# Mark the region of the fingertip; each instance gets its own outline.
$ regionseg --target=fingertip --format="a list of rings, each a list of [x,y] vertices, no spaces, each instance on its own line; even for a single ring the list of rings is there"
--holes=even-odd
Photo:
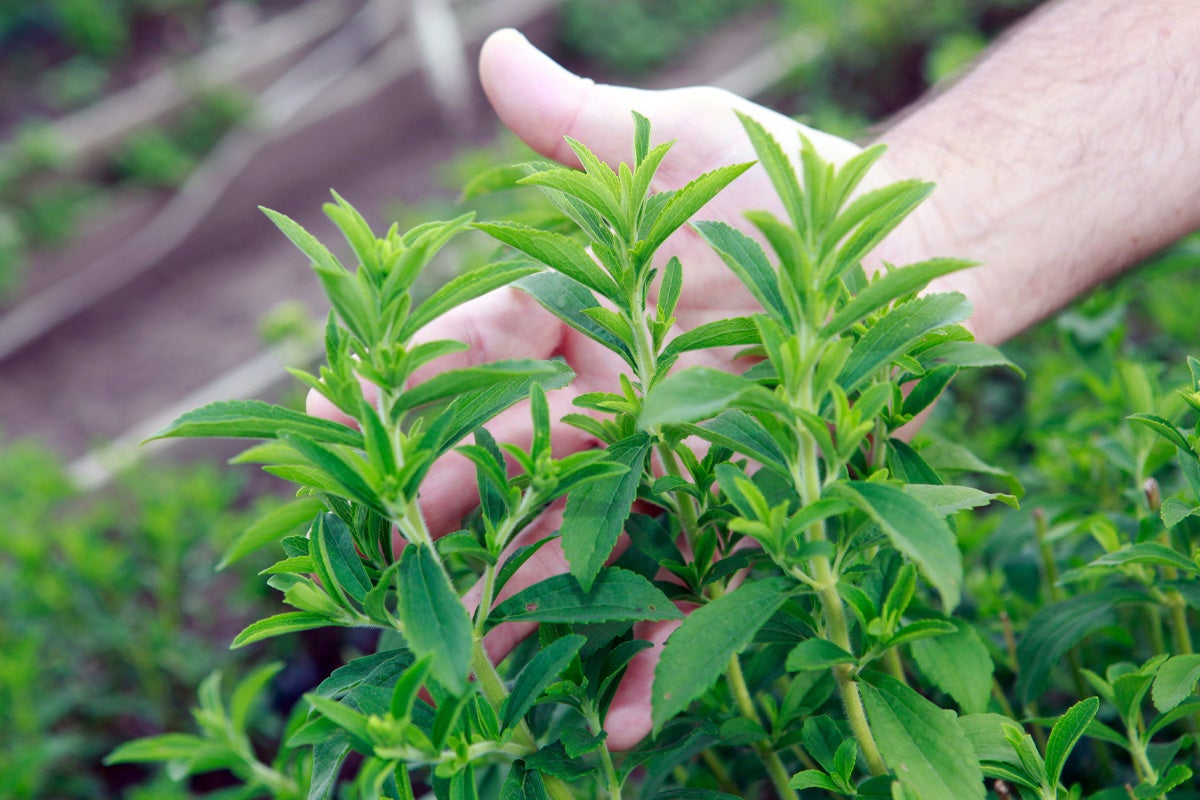
[[[562,137],[584,102],[588,91],[594,83],[570,72],[532,44],[523,34],[511,27],[493,32],[484,43],[480,56],[480,77],[485,93],[501,121],[536,151],[553,159],[564,155]]]
[[[340,423],[349,426],[356,427],[358,423],[336,406],[326,397],[314,389],[310,389],[306,397],[306,411],[308,415]]]

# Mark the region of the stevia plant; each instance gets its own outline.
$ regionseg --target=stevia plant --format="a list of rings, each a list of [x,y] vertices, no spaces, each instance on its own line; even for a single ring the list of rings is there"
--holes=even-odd
[[[233,645],[326,625],[381,629],[378,651],[349,662],[304,697],[271,764],[262,760],[244,733],[247,710],[271,672],[257,672],[225,702],[215,679],[203,693],[200,736],[174,734],[129,743],[111,761],[165,761],[177,777],[225,767],[245,783],[244,796],[412,798],[429,786],[438,798],[697,798],[827,795],[962,800],[985,797],[984,775],[1008,777],[1033,798],[1066,797],[1061,766],[1097,710],[1090,700],[1065,713],[1040,754],[1015,719],[992,714],[993,654],[969,617],[958,615],[965,577],[952,515],[1012,496],[946,482],[938,463],[896,436],[899,429],[932,404],[961,368],[1009,363],[961,326],[972,310],[961,294],[921,293],[931,280],[970,265],[950,258],[867,272],[862,261],[933,189],[919,180],[861,191],[880,146],[835,167],[801,139],[798,165],[755,119],[742,122],[786,215],[747,214],[761,240],[719,221],[691,226],[761,305],[761,312],[674,332],[687,265],[655,257],[668,239],[752,164],[724,166],[668,193],[649,188],[671,144],[652,145],[648,121],[635,113],[634,163],[612,169],[572,139],[582,172],[537,162],[521,170],[577,228],[575,236],[509,222],[474,223],[511,255],[454,279],[419,304],[410,293],[416,277],[448,240],[473,226],[469,216],[378,236],[340,196],[326,208],[358,262],[352,270],[287,216],[266,212],[311,261],[333,304],[325,338],[327,366],[294,374],[355,422],[348,426],[259,402],[224,402],[186,414],[156,436],[226,436],[265,439],[238,458],[300,485],[297,501],[251,528],[226,560],[280,540],[285,557],[265,572],[293,610],[250,625]],[[616,354],[625,368],[610,391],[582,394],[564,420],[603,443],[605,448],[555,458],[547,393],[567,385],[573,373],[562,361],[505,361],[414,378],[418,370],[466,346],[419,336],[424,325],[469,299],[514,282],[564,323]],[[629,660],[651,645],[635,636],[635,621],[682,620],[662,650],[652,689],[653,735],[629,753],[610,750],[602,723]],[[434,461],[454,448],[475,464],[480,510],[457,532],[435,539],[419,507],[422,483]],[[571,570],[495,600],[534,553],[557,536]],[[536,622],[538,632],[497,668],[482,645],[488,630],[509,622]],[[534,430],[529,448],[498,441],[486,428],[498,413],[526,399]],[[674,366],[687,353],[714,348],[737,348],[742,373]],[[560,531],[538,542],[516,544],[516,535],[553,502],[566,498]],[[470,613],[460,597],[477,580],[481,599]],[[1031,777],[1023,784],[1006,765],[1017,756]]]

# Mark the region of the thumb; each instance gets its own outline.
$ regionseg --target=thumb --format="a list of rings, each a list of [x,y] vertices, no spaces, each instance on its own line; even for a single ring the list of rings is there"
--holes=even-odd
[[[646,91],[631,88],[600,85],[569,72],[535,47],[519,32],[511,28],[497,31],[486,40],[480,55],[480,75],[484,90],[497,114],[507,127],[536,151],[567,165],[578,166],[578,161],[563,137],[568,136],[585,141],[601,158],[612,163],[629,159],[632,154],[633,123],[630,110],[645,102]]]

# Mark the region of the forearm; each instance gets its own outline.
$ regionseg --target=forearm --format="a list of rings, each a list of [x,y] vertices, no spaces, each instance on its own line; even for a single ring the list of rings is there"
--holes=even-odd
[[[990,50],[968,74],[950,88],[915,107],[879,137],[890,146],[884,163],[895,177],[926,177],[939,183],[932,199],[914,215],[910,235],[884,255],[897,263],[938,255],[972,258],[984,266],[946,279],[942,287],[961,289],[977,304],[973,324],[981,340],[1000,342],[1051,313],[1096,284],[1200,225],[1200,3],[1192,0],[1067,0],[1047,5]]]

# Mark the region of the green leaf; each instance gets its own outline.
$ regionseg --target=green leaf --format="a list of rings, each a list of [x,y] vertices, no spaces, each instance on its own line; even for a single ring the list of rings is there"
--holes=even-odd
[[[1200,676],[1200,655],[1186,654],[1171,657],[1160,666],[1155,676],[1151,695],[1153,703],[1160,713],[1165,713],[1177,707],[1193,694]]]
[[[656,318],[663,321],[672,319],[682,291],[682,265],[678,257],[672,256],[664,267],[655,310]]]
[[[361,264],[372,272],[379,273],[380,267],[377,250],[377,239],[364,218],[350,203],[334,191],[332,194],[337,204],[329,203],[323,204],[323,210],[340,230]]]
[[[991,693],[994,665],[986,646],[974,629],[964,620],[952,619],[950,623],[956,628],[956,632],[911,642],[911,651],[916,665],[929,681],[946,693],[958,703],[965,714],[981,713],[986,709]]]
[[[928,369],[939,363],[945,366],[953,366],[963,368],[1004,367],[1012,370],[1021,377],[1025,377],[1025,371],[1009,359],[997,348],[980,342],[959,340],[946,342],[929,348],[923,351],[918,358],[923,367]]]
[[[402,238],[403,248],[397,253],[393,263],[385,266],[386,275],[382,289],[383,298],[396,297],[411,286],[417,276],[449,241],[464,230],[475,217],[472,211],[453,219],[433,221],[419,225],[409,230]]]
[[[728,266],[769,314],[779,321],[789,319],[778,285],[778,279],[765,254],[758,242],[726,223],[711,221],[700,221],[693,226],[699,235]]]
[[[367,467],[366,463],[356,456],[347,456],[336,450],[298,435],[284,433],[280,438],[302,455],[325,475],[332,479],[344,495],[385,515],[386,509],[365,476],[363,470]]]
[[[1020,507],[1014,495],[999,493],[990,493],[969,486],[954,485],[910,483],[903,487],[904,491],[944,517],[962,510],[986,506],[993,501],[998,500],[1014,508]]]
[[[783,404],[771,391],[749,379],[729,373],[704,367],[694,367],[670,375],[651,389],[645,398],[639,424],[645,430],[664,425],[697,422],[732,407],[744,409],[767,410],[783,414],[789,413]]]
[[[443,559],[448,556],[455,555],[478,560],[489,565],[496,563],[496,557],[488,550],[478,543],[474,534],[466,531],[460,531],[440,537],[435,543],[436,550]]]
[[[635,128],[634,140],[635,166],[639,168],[645,159],[650,148],[650,123],[648,118],[634,110],[631,114],[634,120]]]
[[[473,642],[471,623],[466,611],[432,548],[422,544],[411,544],[402,551],[398,576],[398,598],[397,609],[408,644],[417,657],[432,656],[432,672],[440,684],[455,695],[460,694],[466,689]]]
[[[866,673],[859,685],[873,733],[884,761],[899,781],[923,800],[982,800],[985,796],[983,776],[973,749],[961,732],[955,714],[940,708],[898,680],[880,673]]]
[[[677,229],[684,224],[724,188],[752,166],[751,162],[724,166],[703,174],[675,192],[656,218],[648,234],[637,246],[637,253],[646,259]]]
[[[916,620],[903,626],[886,640],[886,646],[893,647],[925,640],[953,633],[955,629],[953,623],[946,619],[929,618]]]
[[[309,693],[303,697],[316,711],[355,738],[365,743],[369,743],[371,739],[369,731],[367,715],[354,709],[347,705],[327,698],[314,693]]]
[[[838,380],[848,393],[860,388],[878,370],[886,366],[899,356],[905,354],[908,348],[924,335],[943,326],[962,321],[971,315],[971,303],[959,293],[924,295],[901,305],[891,311],[871,328],[855,345],[840,374]]]
[[[292,532],[300,526],[310,523],[315,515],[323,509],[323,504],[316,498],[305,496],[275,508],[258,519],[245,530],[225,552],[217,567],[218,571],[252,552],[275,542]]]
[[[842,275],[872,250],[914,209],[933,191],[933,184],[914,180],[897,182],[862,195],[852,202],[840,213],[831,229],[826,232],[827,241],[837,242],[846,236],[846,241],[838,250],[834,267],[831,277]]]
[[[828,669],[839,664],[848,663],[852,664],[857,662],[855,656],[827,639],[816,637],[800,642],[788,654],[785,668],[790,672]]]
[[[840,210],[850,198],[852,194],[872,167],[876,164],[886,151],[886,145],[876,144],[861,151],[838,167],[835,181],[831,187],[832,201],[830,207],[834,213]]]
[[[571,571],[585,592],[589,591],[596,576],[612,552],[637,493],[646,457],[651,445],[650,437],[638,432],[607,447],[607,460],[627,468],[624,472],[606,476],[586,484],[568,495],[561,528],[563,550]]]
[[[1160,511],[1160,515],[1166,528],[1172,528],[1188,517],[1200,514],[1200,506],[1189,506],[1175,498],[1169,498],[1163,502]]]
[[[546,790],[540,773],[535,770],[528,770],[523,761],[516,761],[512,766],[500,790],[499,800],[550,800]]]
[[[994,713],[961,714],[957,720],[958,726],[964,737],[971,745],[979,761],[1009,765],[1024,770],[1021,761],[1004,731],[1005,725],[1011,725],[1013,720],[1006,716]],[[1040,782],[1035,779],[1031,785],[1035,786]]]
[[[335,585],[361,604],[364,600],[372,585],[356,549],[350,530],[344,521],[334,513],[324,513],[315,520],[311,536],[314,561],[317,565],[326,589],[332,591]]]
[[[895,487],[878,483],[857,481],[835,484],[837,492],[843,495],[877,523],[895,547],[917,565],[941,596],[944,609],[949,613],[959,602],[963,575],[961,555],[955,537],[943,518],[923,503]]]
[[[424,685],[429,672],[432,659],[428,656],[416,662],[398,677],[392,690],[389,710],[393,718],[400,719],[410,718],[420,690]]]
[[[401,393],[390,410],[394,417],[405,411],[472,392],[485,392],[490,388],[497,385],[521,384],[530,379],[546,375],[554,376],[562,372],[562,362],[527,359],[496,361],[482,365],[444,371]]]
[[[1017,649],[1017,657],[1019,666],[1016,693],[1021,707],[1034,701],[1043,689],[1050,671],[1064,654],[1089,632],[1113,623],[1112,611],[1115,607],[1143,601],[1143,596],[1129,590],[1105,589],[1094,593],[1078,596],[1043,607],[1031,618]]]
[[[553,539],[558,538],[552,534],[531,544],[519,546],[505,559],[497,573],[495,591],[497,595],[521,566],[539,550]]]
[[[713,443],[728,447],[736,452],[746,455],[765,465],[787,474],[786,460],[776,441],[760,422],[750,415],[742,411],[728,410],[696,426],[686,426],[687,432],[701,437]]]
[[[139,739],[122,744],[104,758],[104,764],[110,764],[178,761],[185,765],[180,777],[200,770],[195,767],[202,762],[215,768],[223,765],[239,763],[241,759],[226,746],[195,735],[176,733],[170,733]]]
[[[779,143],[763,125],[755,119],[741,112],[736,112],[749,138],[761,165],[766,172],[778,196],[781,200],[795,229],[804,233],[803,193],[796,175],[795,168]]]
[[[212,403],[184,414],[149,437],[146,441],[167,438],[198,437],[248,438],[275,439],[286,433],[300,434],[314,441],[331,444],[341,444],[359,448],[363,446],[362,436],[355,430],[344,425],[310,416],[306,414],[256,400],[233,400]]]
[[[578,199],[602,215],[615,225],[622,225],[623,218],[617,197],[604,183],[595,179],[590,175],[573,169],[557,168],[535,172],[521,179],[520,183],[547,187]]]
[[[1196,563],[1174,549],[1157,542],[1143,542],[1137,544],[1129,545],[1105,554],[1090,563],[1095,566],[1116,566],[1128,564],[1143,564],[1176,568],[1194,576],[1200,571]]]
[[[477,227],[495,238],[523,252],[580,284],[615,302],[619,302],[620,292],[613,280],[592,258],[578,242],[563,235],[512,222],[476,222]]]
[[[338,625],[339,623],[322,614],[307,612],[286,612],[250,624],[237,635],[230,646],[235,649],[270,637],[321,627]]]
[[[577,282],[558,273],[548,271],[535,274],[517,281],[514,285],[531,296],[555,317],[621,356],[626,363],[635,366],[635,360],[628,345],[617,338],[584,313],[589,309],[600,307],[592,292]]]
[[[283,662],[273,662],[261,666],[256,669],[238,683],[231,696],[229,706],[229,718],[234,730],[241,731],[245,730],[250,713],[259,696],[275,677],[284,667]]]
[[[485,266],[455,277],[443,285],[416,308],[405,322],[398,336],[401,341],[406,341],[429,322],[461,304],[525,277],[543,271],[541,266],[519,261],[490,263]]]
[[[727,346],[752,345],[759,341],[758,328],[751,317],[735,317],[700,325],[672,339],[663,350],[662,357],[664,358],[695,350]]]
[[[824,338],[832,338],[891,302],[921,289],[935,278],[974,266],[974,262],[955,259],[940,258],[892,269],[878,276],[835,313],[819,334]]]
[[[521,621],[567,623],[677,619],[683,616],[661,591],[641,575],[620,568],[606,568],[599,573],[589,592],[584,592],[572,575],[563,574],[554,576],[527,588],[499,604],[489,618],[494,621]]]
[[[465,201],[473,200],[485,195],[500,191],[511,190],[519,187],[519,181],[529,174],[530,164],[511,164],[505,163],[488,168],[476,173],[467,180],[461,191],[461,199]]]
[[[1100,704],[1099,698],[1091,697],[1078,702],[1065,712],[1055,724],[1046,743],[1045,754],[1045,766],[1048,784],[1054,787],[1058,785],[1063,767],[1069,754],[1095,717]]]
[[[260,210],[284,233],[287,238],[319,268],[331,272],[345,270],[329,250],[295,221],[285,215],[270,209],[260,206]]]
[[[839,795],[843,794],[842,787],[833,781],[826,773],[813,769],[807,769],[795,774],[789,781],[788,786],[794,790],[815,789],[820,789]]]
[[[586,636],[570,635],[558,639],[541,649],[530,661],[517,678],[503,709],[502,726],[506,730],[515,727],[534,705],[544,690],[553,683],[561,679],[561,675],[587,641]]]
[[[788,579],[774,578],[746,584],[693,611],[666,641],[655,674],[652,692],[652,718],[655,735],[665,723],[687,708],[690,703],[706,691],[729,666],[730,660],[743,650],[788,597],[792,584]]]
[[[944,481],[934,468],[928,464],[920,454],[905,442],[893,437],[888,439],[887,456],[887,465],[894,478],[907,484],[943,485]]]
[[[1158,415],[1147,413],[1135,413],[1126,418],[1130,420],[1142,424],[1179,449],[1186,453],[1194,453],[1185,436],[1175,425]]]
[[[950,365],[942,365],[932,369],[921,378],[904,399],[901,411],[904,415],[914,416],[932,405],[941,395],[945,389],[958,373],[958,367]]]
[[[484,389],[476,390],[461,395],[451,402],[431,426],[428,432],[428,439],[437,443],[433,448],[439,456],[460,442],[463,438],[507,408],[528,397],[534,382],[548,391],[564,387],[574,378],[575,372],[562,361],[531,361],[529,370],[523,373],[516,373],[507,380],[495,383]]]

